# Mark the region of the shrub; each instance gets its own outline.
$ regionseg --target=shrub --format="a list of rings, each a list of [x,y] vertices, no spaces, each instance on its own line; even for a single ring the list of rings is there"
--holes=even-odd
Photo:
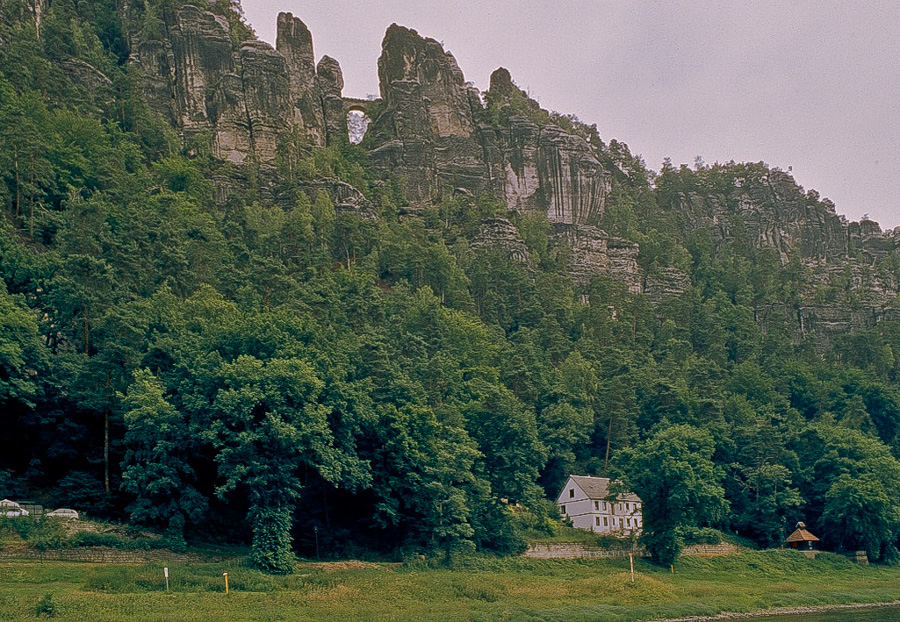
[[[678,530],[678,534],[685,544],[719,544],[724,540],[721,532],[713,528],[687,527],[683,527]]]
[[[66,545],[67,539],[65,530],[59,521],[44,518],[36,521],[30,521],[32,524],[25,538],[28,546],[41,552],[49,550],[62,548]]]
[[[52,598],[52,594],[48,593],[40,600],[35,608],[35,615],[38,617],[44,616],[49,617],[54,617],[57,613],[57,607]]]
[[[114,548],[133,548],[128,546],[125,539],[115,534],[109,533],[101,533],[85,531],[79,531],[72,535],[70,541],[70,545],[74,547],[85,547],[102,546]]]

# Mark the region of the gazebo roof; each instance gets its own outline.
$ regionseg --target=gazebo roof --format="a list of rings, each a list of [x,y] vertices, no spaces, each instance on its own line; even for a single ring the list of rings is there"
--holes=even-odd
[[[807,530],[806,531],[805,526],[800,526],[790,535],[789,535],[785,541],[786,543],[799,542],[812,542],[819,541],[819,539]]]

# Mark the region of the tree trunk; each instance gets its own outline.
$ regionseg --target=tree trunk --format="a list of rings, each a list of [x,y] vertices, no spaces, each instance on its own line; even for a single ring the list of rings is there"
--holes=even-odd
[[[110,480],[109,457],[109,411],[107,410],[104,414],[104,479],[105,491],[108,495],[110,492]]]
[[[610,416],[607,439],[604,467],[604,476],[607,475],[610,451],[611,441],[611,436],[613,424],[613,417],[611,414]]]

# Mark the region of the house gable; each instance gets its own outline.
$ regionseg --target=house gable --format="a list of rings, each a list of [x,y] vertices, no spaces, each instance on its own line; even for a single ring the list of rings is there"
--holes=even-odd
[[[632,493],[621,493],[610,499],[610,479],[588,476],[570,475],[558,496],[556,501],[560,511],[560,515],[571,521],[573,527],[604,533],[623,533],[642,530],[641,499]]]

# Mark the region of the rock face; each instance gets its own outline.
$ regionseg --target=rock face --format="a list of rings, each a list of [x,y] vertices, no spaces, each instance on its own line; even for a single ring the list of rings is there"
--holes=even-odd
[[[223,168],[214,181],[220,193],[244,183],[242,164],[257,165],[262,178],[275,176],[275,163],[284,150],[347,143],[347,110],[363,110],[373,116],[362,145],[368,152],[372,170],[383,179],[399,182],[411,204],[403,209],[405,216],[421,215],[429,205],[458,196],[493,195],[514,212],[544,214],[551,224],[550,242],[568,252],[568,272],[577,287],[585,288],[593,276],[603,274],[623,283],[629,292],[646,294],[655,305],[678,296],[691,287],[690,275],[673,266],[655,266],[646,273],[638,263],[639,245],[607,234],[601,227],[615,176],[624,175],[597,145],[552,123],[554,117],[516,86],[506,68],[493,72],[489,90],[482,94],[467,82],[453,55],[438,42],[395,24],[387,29],[378,63],[381,97],[377,102],[343,99],[343,75],[337,61],[325,55],[316,65],[312,35],[303,22],[289,13],[279,14],[276,48],[257,40],[236,42],[227,18],[192,5],[178,3],[162,12],[159,28],[135,28],[130,34],[133,63],[140,68],[148,105],[180,131],[189,150],[210,151],[216,158],[239,166]],[[680,189],[662,209],[672,209],[684,233],[707,230],[715,251],[751,253],[770,248],[782,263],[803,271],[803,283],[793,305],[760,305],[755,312],[762,328],[785,325],[799,338],[812,334],[824,336],[869,328],[896,311],[900,283],[894,273],[878,264],[900,249],[900,228],[885,233],[870,219],[850,224],[814,192],[804,193],[789,174],[757,165],[740,165],[731,177],[711,177],[712,183]],[[511,220],[494,217],[483,222],[471,248],[495,248],[527,266],[532,258]],[[375,209],[357,189],[334,179],[316,179],[295,188],[313,198],[326,189],[339,210],[375,219]],[[91,88],[108,88],[108,78],[81,61],[63,66],[75,82]],[[34,0],[34,19],[38,23],[45,0]]]
[[[666,266],[651,271],[646,275],[643,285],[643,291],[654,304],[659,304],[667,300],[675,298],[685,292],[691,286],[691,280],[689,275],[681,269],[670,266]]]
[[[641,292],[641,277],[637,262],[638,246],[612,238],[595,226],[602,216],[611,187],[611,174],[605,170],[583,138],[568,133],[553,124],[539,125],[526,114],[509,114],[505,124],[488,123],[486,110],[477,91],[468,85],[454,57],[433,39],[423,38],[415,31],[394,24],[387,30],[378,64],[383,110],[369,128],[372,165],[385,176],[394,175],[403,178],[408,198],[415,204],[428,204],[461,192],[474,196],[486,191],[503,198],[509,209],[521,212],[543,212],[554,226],[554,242],[572,245],[570,272],[579,287],[587,284],[594,273],[612,274],[625,279],[631,292]],[[492,75],[489,96],[500,110],[522,101],[532,111],[541,108],[514,84],[507,70],[500,68]],[[510,241],[518,237],[508,220],[488,220],[474,245],[483,245],[490,239],[514,255],[521,255],[521,248]]]
[[[339,65],[332,59],[324,58],[316,71],[311,34],[302,21],[287,13],[279,14],[278,21],[277,49],[256,39],[234,45],[229,24],[225,17],[188,4],[163,13],[166,37],[132,37],[132,61],[140,67],[148,105],[181,131],[187,145],[200,147],[199,143],[208,143],[215,157],[235,165],[254,161],[266,167],[274,164],[281,138],[296,127],[309,145],[320,146],[333,141],[345,140],[346,125],[335,112],[343,84]]]
[[[536,210],[545,212],[550,222],[574,224],[596,224],[605,209],[606,199],[611,189],[611,175],[595,157],[590,146],[583,138],[570,134],[551,124],[540,126],[525,115],[512,113],[499,129],[486,124],[480,126],[480,139],[489,155],[489,164],[498,189],[505,197],[509,208],[518,211]],[[541,110],[539,105],[513,83],[508,70],[501,68],[492,73],[490,88],[487,96],[501,112],[506,108],[513,108],[516,100],[532,112]]]
[[[486,123],[486,111],[477,90],[468,85],[454,57],[433,39],[420,37],[416,31],[393,25],[387,30],[378,64],[383,111],[369,130],[376,138],[372,154],[374,166],[405,178],[408,198],[417,204],[436,201],[461,188],[473,194],[489,191],[504,198],[509,208],[518,211],[542,211],[552,223],[596,224],[603,212],[611,186],[611,175],[595,157],[588,142],[551,124],[538,125],[526,114],[509,114],[505,123]],[[487,97],[500,109],[513,107],[513,102],[523,102],[530,111],[541,108],[514,84],[507,69],[495,70]]]
[[[387,29],[378,63],[381,96],[384,103],[384,110],[371,124],[369,133],[380,138],[370,154],[373,167],[385,174],[398,175],[404,179],[408,198],[415,203],[430,203],[458,186],[476,194],[487,189],[487,171],[480,146],[475,139],[472,101],[462,73],[453,56],[436,41],[419,36],[417,32],[394,24]]]
[[[317,79],[316,84],[320,95],[324,126],[328,144],[339,144],[347,141],[348,137],[347,119],[344,113],[342,94],[344,84],[342,71],[338,61],[328,56],[323,56],[316,68]]]
[[[303,130],[310,143],[316,145],[324,145],[326,140],[324,113],[317,91],[317,74],[312,35],[304,23],[290,13],[279,13],[277,27],[276,49],[285,59],[289,82],[291,109],[291,122]]]
[[[745,174],[736,176],[716,192],[702,194],[691,192],[680,193],[673,200],[673,208],[681,221],[684,233],[701,229],[709,230],[714,249],[724,252],[729,248],[775,251],[784,266],[793,260],[802,268],[803,277],[796,304],[792,306],[764,304],[756,309],[757,318],[764,329],[779,325],[786,326],[798,341],[811,335],[820,336],[822,348],[835,335],[870,329],[888,313],[900,294],[900,282],[889,270],[879,269],[877,264],[900,246],[896,231],[883,232],[877,223],[867,219],[850,223],[835,213],[833,203],[820,199],[815,192],[804,193],[788,173],[749,165],[743,168]],[[648,276],[647,293],[655,289]]]
[[[513,260],[527,266],[530,266],[530,253],[524,241],[520,236],[514,224],[506,218],[494,218],[483,221],[479,233],[471,243],[470,248],[474,250],[484,249],[489,250],[499,250]]]
[[[679,195],[674,208],[684,217],[684,230],[709,229],[714,244],[736,240],[756,248],[771,248],[777,251],[784,264],[794,254],[813,259],[837,259],[847,255],[847,234],[845,221],[834,212],[834,206],[820,202],[817,196],[805,195],[789,174],[776,170],[768,170],[763,174],[756,174],[752,171],[745,177],[736,177],[727,192],[698,194],[688,193]]]
[[[571,249],[568,272],[577,286],[586,287],[593,276],[600,274],[609,276],[625,284],[628,291],[634,293],[642,293],[641,272],[637,260],[639,252],[639,245],[623,239],[609,236],[605,231],[591,225],[560,223],[555,223],[552,229],[552,238],[557,244],[564,243]]]

